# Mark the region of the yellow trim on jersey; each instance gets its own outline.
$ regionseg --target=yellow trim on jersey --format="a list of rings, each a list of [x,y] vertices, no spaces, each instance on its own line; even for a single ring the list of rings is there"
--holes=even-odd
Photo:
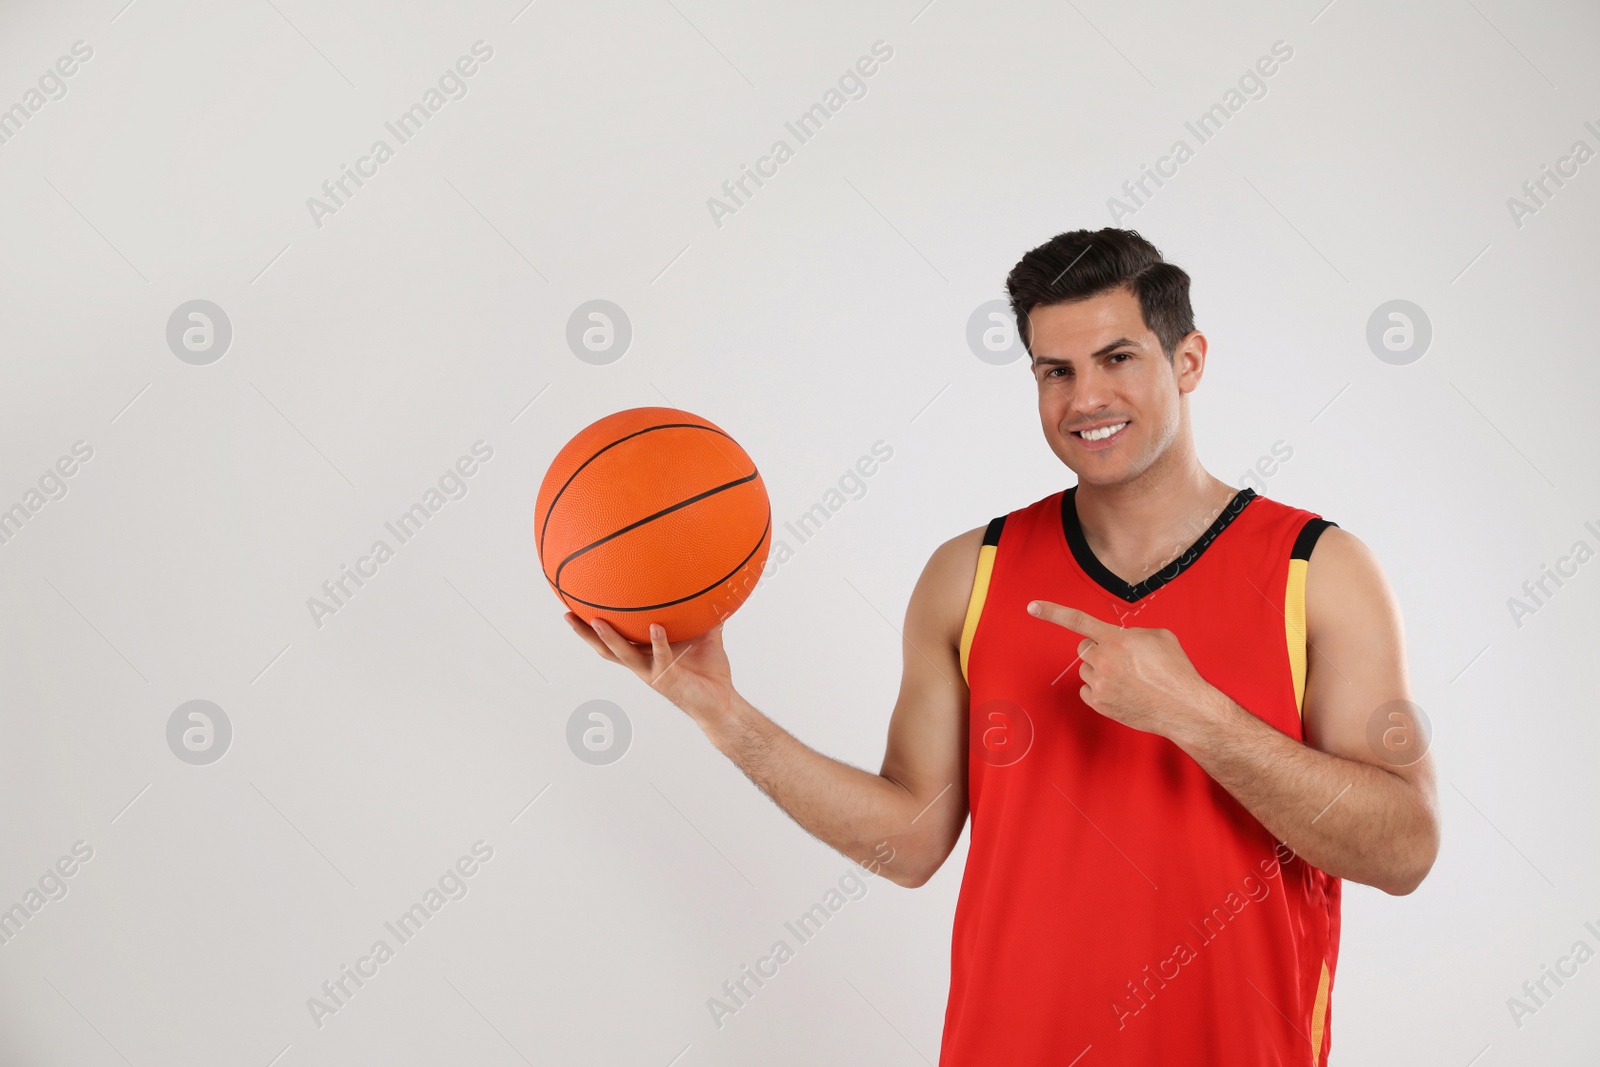
[[[1303,703],[1307,663],[1306,650],[1307,646],[1305,624],[1305,587],[1308,559],[1290,559],[1289,564],[1284,613],[1287,645],[1292,677],[1296,707],[1303,721]]]
[[[1311,1018],[1312,1067],[1320,1067],[1321,1061],[1319,1057],[1323,1039],[1330,978],[1326,960],[1323,960]]]
[[[986,597],[997,549],[997,545],[983,544],[980,549],[973,586],[968,605],[960,641],[960,665],[964,680],[968,679],[967,667],[970,649]]]

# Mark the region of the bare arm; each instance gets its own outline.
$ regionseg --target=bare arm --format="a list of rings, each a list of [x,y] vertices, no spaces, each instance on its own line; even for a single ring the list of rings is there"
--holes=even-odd
[[[1218,692],[1208,714],[1180,720],[1186,725],[1169,735],[1272,832],[1308,862],[1324,870],[1399,895],[1413,891],[1430,870],[1438,851],[1439,831],[1434,770],[1422,729],[1412,713],[1400,613],[1376,560],[1362,541],[1332,526],[1319,537],[1306,573],[1308,672],[1303,706],[1309,744],[1302,744],[1271,727]]]
[[[691,716],[713,743],[802,827],[836,850],[903,886],[916,887],[927,881],[953,849],[967,817],[965,769],[968,690],[959,667],[959,638],[983,532],[981,526],[947,542],[933,553],[917,582],[907,608],[902,641],[903,673],[899,695],[891,718],[882,769],[877,775],[818,753],[773,722],[734,689],[718,627],[699,638],[673,646],[656,636],[650,648],[633,645],[601,620],[591,629],[569,612],[568,622],[601,656],[622,663]]]

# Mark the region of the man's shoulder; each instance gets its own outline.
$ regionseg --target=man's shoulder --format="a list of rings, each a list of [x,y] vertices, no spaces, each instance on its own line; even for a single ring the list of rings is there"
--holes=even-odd
[[[985,543],[992,542],[991,531],[997,532],[1007,516],[1001,515],[965,530],[939,544],[930,555],[912,600],[911,611],[925,614],[924,624],[935,629],[953,644],[958,644],[964,626]]]
[[[951,569],[970,586],[982,546],[986,540],[993,541],[1007,523],[1020,518],[1026,513],[1035,512],[1042,508],[1059,506],[1059,500],[1064,490],[1057,490],[1037,500],[1006,512],[995,515],[978,525],[962,532],[939,545],[930,558],[930,568],[937,561],[940,566]]]
[[[1337,526],[1329,525],[1320,533],[1309,555],[1308,585],[1313,582],[1330,593],[1347,594],[1335,600],[1343,602],[1349,595],[1371,594],[1374,586],[1385,584],[1382,568],[1374,552],[1357,536]]]
[[[964,611],[966,591],[970,586],[977,567],[980,553],[990,522],[986,522],[981,525],[968,529],[945,541],[935,548],[929,558],[925,573],[939,588],[943,594],[940,599],[952,603],[959,599]]]
[[[1057,490],[1031,503],[995,516],[944,541],[931,553],[913,599],[913,609],[931,613],[930,623],[953,641],[959,642],[977,579],[985,545],[995,545],[1008,522],[1019,520],[1025,513],[1048,507],[1058,507],[1062,490]]]
[[[1289,521],[1301,521],[1311,518],[1322,518],[1321,513],[1313,509],[1263,494],[1251,488],[1251,498],[1249,505],[1250,509],[1259,513],[1269,513],[1273,516]]]
[[[1270,537],[1290,541],[1293,558],[1308,559],[1317,546],[1344,534],[1335,520],[1326,517],[1316,510],[1270,497],[1251,490],[1251,496],[1244,511],[1253,527],[1267,532]]]

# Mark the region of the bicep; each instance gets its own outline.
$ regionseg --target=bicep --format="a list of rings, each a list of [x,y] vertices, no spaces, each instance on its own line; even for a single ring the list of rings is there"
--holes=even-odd
[[[959,663],[959,637],[983,528],[979,528],[942,545],[929,560],[911,596],[902,633],[902,681],[890,722],[881,775],[903,787],[914,801],[914,832],[929,834],[946,854],[959,836],[967,814],[965,771],[968,691]]]
[[[1416,783],[1432,782],[1432,768],[1427,752],[1426,727],[1416,720],[1407,671],[1403,625],[1397,601],[1373,553],[1359,539],[1337,527],[1330,527],[1320,536],[1308,562],[1306,584],[1307,682],[1303,701],[1307,743],[1332,755],[1372,764]]]

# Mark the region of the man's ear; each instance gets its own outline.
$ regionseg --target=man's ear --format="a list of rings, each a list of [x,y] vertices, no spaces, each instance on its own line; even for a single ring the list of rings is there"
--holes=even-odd
[[[1175,348],[1172,366],[1180,393],[1187,394],[1197,387],[1203,376],[1207,351],[1207,341],[1203,333],[1196,330],[1186,335]]]

